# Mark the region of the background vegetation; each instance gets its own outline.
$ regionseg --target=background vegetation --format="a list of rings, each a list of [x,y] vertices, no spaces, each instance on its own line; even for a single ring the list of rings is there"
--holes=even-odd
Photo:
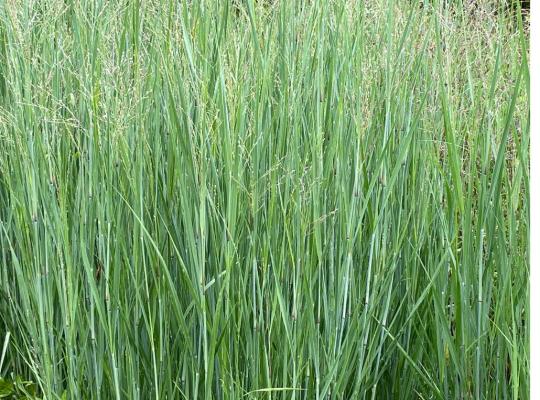
[[[382,0],[285,1],[59,0],[7,0],[0,2],[0,351],[0,388],[6,396],[81,399],[528,399],[529,361],[529,81],[527,24],[520,12],[510,13],[503,2],[482,1],[453,3]]]

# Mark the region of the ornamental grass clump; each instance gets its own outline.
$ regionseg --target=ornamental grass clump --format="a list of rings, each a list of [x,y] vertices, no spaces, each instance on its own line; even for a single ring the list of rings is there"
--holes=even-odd
[[[527,13],[507,13],[505,1],[447,2],[324,0],[303,1],[41,0],[0,1],[0,304],[1,382],[8,396],[54,399],[529,399],[529,82]]]

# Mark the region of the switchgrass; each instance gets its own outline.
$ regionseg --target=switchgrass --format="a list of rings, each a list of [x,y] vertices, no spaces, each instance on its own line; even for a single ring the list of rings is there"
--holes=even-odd
[[[48,399],[244,399],[520,399],[529,398],[529,84],[527,23],[520,13],[509,15],[502,4],[486,1],[449,4],[392,0],[336,1],[8,0],[0,2],[0,307],[1,378],[35,381],[38,396]]]

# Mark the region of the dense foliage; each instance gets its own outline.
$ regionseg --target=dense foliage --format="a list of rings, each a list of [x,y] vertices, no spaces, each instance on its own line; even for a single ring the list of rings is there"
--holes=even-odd
[[[527,399],[529,384],[529,84],[527,23],[521,13],[500,12],[507,6],[486,1],[453,3],[382,0],[216,1],[126,0],[6,0],[0,2],[0,375],[7,392],[32,387],[32,397],[79,399]]]

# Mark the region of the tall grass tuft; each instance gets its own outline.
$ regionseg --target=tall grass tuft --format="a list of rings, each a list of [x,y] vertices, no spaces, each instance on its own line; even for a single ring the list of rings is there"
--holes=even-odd
[[[35,396],[45,399],[529,399],[529,98],[528,27],[525,14],[504,12],[505,2],[325,1],[7,0],[0,2],[0,375],[5,388],[17,379],[33,383]]]

